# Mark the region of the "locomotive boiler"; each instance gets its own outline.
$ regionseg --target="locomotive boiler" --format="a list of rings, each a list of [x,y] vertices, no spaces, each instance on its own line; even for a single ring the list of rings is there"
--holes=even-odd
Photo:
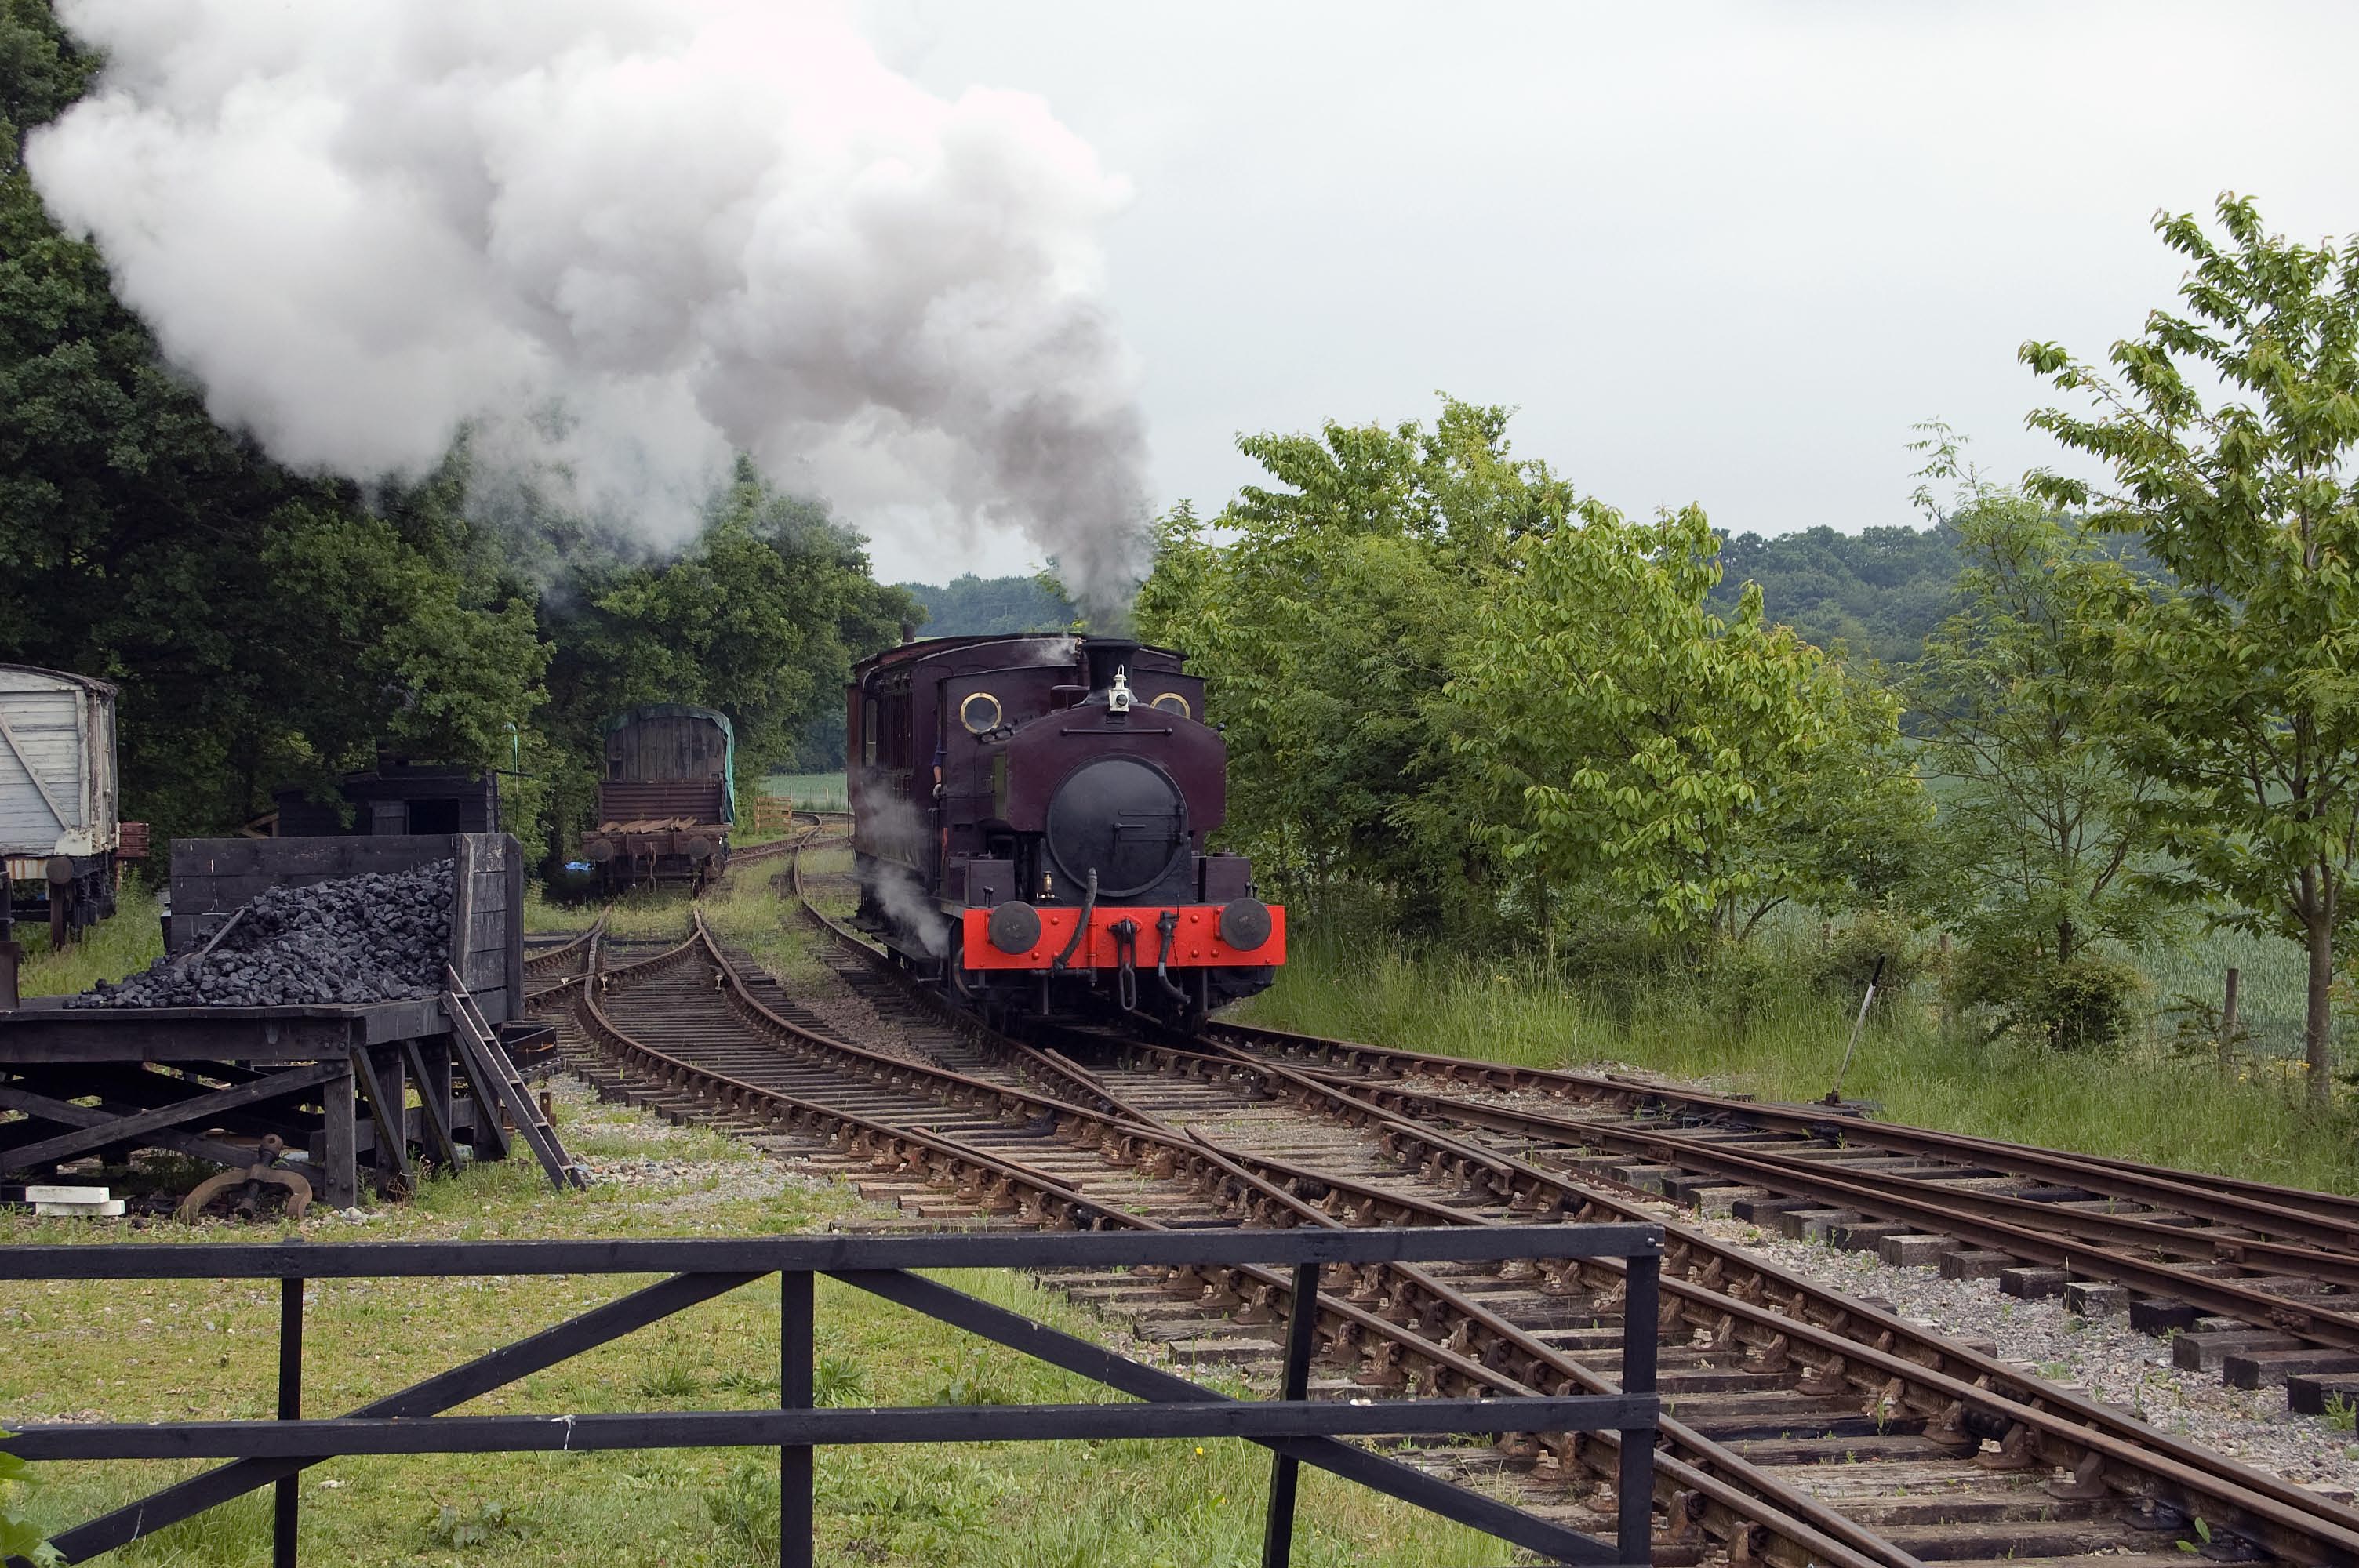
[[[1206,849],[1225,811],[1225,742],[1202,719],[1202,681],[1184,673],[1180,654],[1123,639],[1016,635],[944,638],[905,643],[861,663],[848,689],[849,789],[860,903],[854,922],[961,1001],[990,1015],[1075,1013],[1101,1004],[1184,1021],[1266,987],[1285,957],[1285,911],[1255,898],[1246,858]]]

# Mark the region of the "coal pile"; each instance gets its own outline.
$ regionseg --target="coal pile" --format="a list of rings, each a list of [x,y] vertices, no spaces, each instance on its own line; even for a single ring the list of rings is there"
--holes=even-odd
[[[450,940],[453,861],[445,859],[397,875],[373,873],[304,885],[276,887],[246,903],[212,951],[179,967],[168,957],[119,985],[102,984],[67,1005],[92,1008],[350,1004],[437,996],[445,987]]]

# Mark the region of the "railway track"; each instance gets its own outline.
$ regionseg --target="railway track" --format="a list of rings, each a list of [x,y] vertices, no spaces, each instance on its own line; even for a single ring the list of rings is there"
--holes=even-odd
[[[831,925],[830,956],[892,1020],[902,1055],[837,1039],[698,922],[689,940],[656,957],[539,995],[557,1011],[570,1056],[604,1089],[818,1156],[921,1222],[1063,1225],[1487,1223],[1656,1217],[1583,1171],[1555,1169],[1497,1149],[1498,1130],[1427,1119],[1422,1106],[1378,1104],[1370,1087],[1400,1094],[1405,1063],[1371,1071],[1281,1061],[1231,1040],[1205,1048],[1068,1038],[1093,1064],[942,1017],[873,974],[864,943]],[[2068,1559],[2175,1563],[2187,1546],[2223,1555],[2325,1563],[2359,1561],[2359,1514],[2191,1445],[1864,1303],[1826,1291],[1674,1225],[1658,1319],[1666,1400],[1658,1560],[1843,1563]],[[1376,1269],[1330,1278],[1319,1309],[1332,1394],[1409,1387],[1451,1392],[1604,1390],[1622,1328],[1616,1267],[1561,1260],[1535,1271]],[[1129,1275],[1059,1281],[1186,1355],[1270,1371],[1288,1281],[1249,1270],[1148,1279]],[[1604,1528],[1594,1493],[1614,1470],[1611,1439],[1531,1433],[1493,1450],[1423,1450],[1421,1463],[1512,1483],[1527,1506],[1592,1530]]]
[[[1938,1264],[1950,1278],[1997,1277],[2002,1292],[2030,1298],[2067,1294],[2084,1314],[2127,1313],[2135,1327],[2172,1336],[2173,1357],[2183,1369],[2217,1369],[2235,1387],[2288,1383],[2295,1410],[2316,1414],[2329,1398],[2359,1390],[2359,1200],[1843,1116],[1823,1108],[1767,1105],[1647,1082],[1477,1062],[1217,1022],[1192,1046],[1288,1071],[1413,1119],[1451,1126],[1476,1141],[1506,1141],[1536,1162],[1883,1258],[1893,1264]]]

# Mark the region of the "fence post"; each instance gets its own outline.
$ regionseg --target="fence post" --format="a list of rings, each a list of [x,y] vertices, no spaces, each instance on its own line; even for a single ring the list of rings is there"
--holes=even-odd
[[[1954,1024],[1951,979],[1952,961],[1952,937],[1949,932],[1943,931],[1939,935],[1938,944],[1940,972],[1939,982],[1940,1027],[1946,1032]]]
[[[1279,1398],[1289,1402],[1306,1400],[1316,1332],[1320,1264],[1307,1261],[1295,1267],[1288,1336]],[[1263,1568],[1289,1568],[1299,1461],[1282,1452],[1274,1454],[1266,1522]]]
[[[2226,969],[2218,1051],[2220,1064],[2223,1068],[2231,1065],[2237,1031],[2237,1010],[2240,973],[2238,968],[2231,967]]]
[[[277,1418],[283,1420],[300,1419],[304,1279],[282,1279]],[[273,1568],[297,1568],[300,1472],[279,1478],[274,1487]]]
[[[1621,1386],[1625,1395],[1654,1394],[1658,1389],[1657,1369],[1659,1309],[1658,1258],[1650,1252],[1628,1257],[1625,1267],[1625,1316]],[[1650,1563],[1655,1430],[1622,1430],[1619,1459],[1617,1529],[1619,1562],[1625,1565]]]
[[[780,1273],[781,1312],[780,1381],[782,1407],[788,1410],[810,1410],[813,1401],[814,1274],[807,1271],[785,1271]],[[812,1568],[814,1450],[809,1445],[782,1445],[780,1459],[780,1568]]]

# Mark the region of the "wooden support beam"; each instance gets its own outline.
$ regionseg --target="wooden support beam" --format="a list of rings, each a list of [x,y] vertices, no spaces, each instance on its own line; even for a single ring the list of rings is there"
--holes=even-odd
[[[69,1159],[110,1143],[136,1143],[147,1133],[209,1119],[222,1112],[291,1095],[314,1087],[334,1075],[334,1067],[318,1065],[292,1069],[253,1082],[128,1116],[109,1119],[78,1130],[0,1153],[0,1169],[16,1169]]]
[[[340,1210],[355,1206],[359,1198],[356,1144],[356,1076],[349,1066],[342,1066],[338,1075],[322,1085],[321,1097],[324,1113],[323,1152],[321,1172],[322,1195],[330,1206]]]
[[[403,1071],[397,1060],[386,1064],[371,1049],[353,1051],[351,1060],[355,1080],[366,1102],[376,1131],[372,1161],[381,1182],[397,1181],[407,1190],[414,1189],[415,1178],[408,1161],[406,1133],[406,1089]]]
[[[13,1086],[0,1086],[0,1109],[16,1109],[44,1121],[70,1127],[100,1128],[111,1138],[113,1124],[125,1113],[118,1107],[84,1107],[60,1100]],[[216,1163],[237,1167],[253,1162],[253,1151],[168,1129],[152,1130],[138,1141],[147,1146],[169,1149]],[[0,1152],[0,1172],[19,1168],[12,1154]]]
[[[406,1041],[401,1047],[412,1075],[419,1086],[422,1144],[445,1174],[455,1170],[458,1162],[451,1119],[451,1105],[450,1048],[447,1038],[434,1042]],[[429,1058],[429,1052],[439,1053],[439,1061]]]

